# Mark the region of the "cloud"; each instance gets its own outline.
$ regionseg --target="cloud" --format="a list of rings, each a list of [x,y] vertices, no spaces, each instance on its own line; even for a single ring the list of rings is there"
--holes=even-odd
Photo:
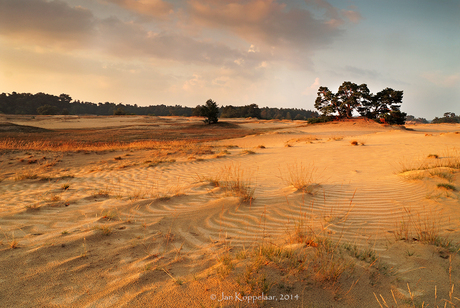
[[[227,65],[238,59],[244,59],[246,54],[221,43],[215,43],[196,39],[179,34],[171,33],[160,33],[150,32],[135,23],[125,22],[112,18],[101,22],[100,27],[101,35],[100,42],[104,51],[122,57],[149,57],[164,59],[179,62],[208,64],[215,65]]]
[[[156,18],[163,19],[170,15],[173,11],[173,5],[165,1],[161,0],[106,0],[106,2],[113,3],[138,14],[142,15]]]
[[[76,49],[91,50],[106,55],[116,56],[122,58],[156,58],[189,63],[204,63],[214,65],[232,65],[234,60],[247,58],[247,52],[232,48],[222,43],[196,38],[173,32],[166,32],[156,33],[148,30],[142,25],[131,21],[125,22],[116,17],[101,19],[94,16],[89,10],[78,7],[72,7],[61,1],[27,0],[0,0],[0,36],[4,37],[11,42],[16,42],[23,49],[29,46],[39,46],[48,50],[57,49],[72,52]]]
[[[103,3],[113,3],[126,10],[155,18],[149,23],[125,20],[115,16],[103,18],[85,8],[72,6],[66,2],[59,0],[52,1],[42,0],[0,0],[0,34],[7,43],[13,42],[22,49],[44,48],[49,51],[62,51],[73,53],[84,51],[97,57],[114,56],[123,59],[135,59],[139,61],[163,61],[162,65],[176,65],[177,63],[207,65],[225,69],[242,78],[260,78],[268,68],[273,68],[275,63],[298,69],[308,68],[312,67],[311,57],[314,51],[327,45],[342,31],[327,24],[338,10],[323,0],[321,4],[328,7],[330,18],[317,19],[310,11],[298,7],[288,8],[286,4],[273,0],[189,0],[185,9],[181,8],[176,20],[156,21],[171,14],[173,6],[164,0],[99,0]],[[202,31],[183,32],[186,24],[201,27]],[[208,33],[219,33],[218,39]],[[225,39],[230,38],[233,46]],[[184,27],[176,27],[179,23]]]
[[[198,88],[202,89],[205,85],[205,81],[201,76],[197,74],[193,74],[192,76],[193,77],[188,80],[186,80],[182,88],[186,91],[190,91],[194,90]]]
[[[308,4],[312,4],[316,7],[325,11],[324,16],[327,18],[326,23],[334,27],[337,27],[343,24],[344,22],[342,18],[339,13],[339,10],[328,2],[324,0],[306,0],[304,1]]]
[[[248,52],[256,53],[254,52],[260,52],[259,48],[257,48],[252,44],[251,43],[249,50],[248,48]]]
[[[314,83],[312,84],[302,92],[302,95],[312,95],[316,94],[318,89],[320,85],[320,82],[319,77],[316,77]]]
[[[449,74],[451,75],[444,74],[440,71],[436,71],[434,72],[426,72],[422,74],[422,77],[434,84],[445,88],[449,88],[458,87],[458,86],[460,82],[460,74]]]
[[[347,75],[351,75],[355,77],[362,78],[366,78],[375,79],[379,77],[380,77],[380,73],[374,70],[358,68],[359,67],[349,66],[345,66],[344,70]]]
[[[333,27],[338,27],[342,25],[347,21],[354,23],[358,23],[359,21],[363,19],[360,13],[356,11],[356,7],[352,6],[347,10],[344,9],[340,10],[332,5],[328,1],[322,0],[305,0],[306,4],[310,4],[319,9],[324,11],[324,15],[326,18],[326,23]]]
[[[356,24],[357,23],[363,19],[360,13],[356,11],[350,10],[341,10],[342,15],[346,17],[349,21]]]
[[[49,2],[42,0],[0,0],[0,35],[8,37],[10,39],[31,42],[40,42],[44,44],[48,42],[53,41],[55,45],[62,45],[66,46],[80,44],[82,41],[89,40],[93,34],[95,20],[94,16],[89,10],[79,7],[71,7],[67,4],[61,1],[55,1]]]
[[[293,9],[288,9],[285,4],[272,0],[249,0],[245,1],[233,0],[208,0],[202,1],[194,0],[190,0],[188,10],[192,22],[207,27],[218,29],[224,29],[248,42],[254,42],[265,45],[269,47],[288,48],[298,48],[307,47],[311,49],[326,45],[331,42],[332,38],[339,34],[339,30],[332,27],[324,20],[318,20],[307,10],[297,7]]]

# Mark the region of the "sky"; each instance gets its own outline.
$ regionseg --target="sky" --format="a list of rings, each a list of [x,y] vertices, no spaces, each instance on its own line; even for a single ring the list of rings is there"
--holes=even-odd
[[[229,105],[240,106],[256,103],[261,107],[298,108],[313,110],[319,86],[325,86],[335,93],[344,81],[367,84],[373,94],[387,87],[404,91],[402,111],[415,116],[430,119],[443,116],[444,112],[460,113],[460,0],[289,0],[54,0],[0,0],[0,92],[68,94],[74,99],[93,102],[112,102],[143,106],[163,104],[196,107],[211,98],[221,106]]]

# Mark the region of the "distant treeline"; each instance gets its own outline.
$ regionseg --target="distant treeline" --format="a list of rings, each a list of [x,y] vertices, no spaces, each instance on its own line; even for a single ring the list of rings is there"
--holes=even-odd
[[[255,103],[250,105],[242,106],[229,106],[221,107],[220,112],[222,118],[240,118],[253,117],[263,119],[277,119],[300,120],[305,120],[311,118],[318,117],[319,115],[316,111],[312,111],[308,110],[293,108],[272,108],[266,107],[260,108]]]
[[[68,94],[62,94],[58,96],[42,93],[33,94],[27,93],[18,93],[14,92],[10,94],[6,93],[0,94],[0,113],[7,114],[29,114],[33,115],[44,114],[57,115],[55,114],[69,115],[67,114],[78,115],[88,114],[95,115],[119,115],[128,114],[143,115],[166,116],[200,116],[200,104],[194,108],[177,105],[173,106],[159,105],[142,106],[125,104],[117,104],[109,102],[101,103],[84,102],[79,100],[73,100]],[[301,109],[287,108],[270,108],[268,107],[260,108],[255,104],[244,106],[230,106],[220,107],[220,113],[222,118],[247,117],[254,117],[262,119],[290,119],[303,120],[318,116],[318,112]]]
[[[427,119],[423,118],[418,118],[412,115],[408,115],[407,117],[406,115],[406,123],[410,121],[411,122],[413,122],[423,124],[427,124],[430,122]]]
[[[446,112],[443,117],[440,118],[436,117],[433,119],[431,123],[435,124],[438,123],[460,123],[460,116],[456,116],[456,114],[452,112]]]

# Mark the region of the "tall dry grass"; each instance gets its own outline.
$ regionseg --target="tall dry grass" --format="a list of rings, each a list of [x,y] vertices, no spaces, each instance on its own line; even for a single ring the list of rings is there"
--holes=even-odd
[[[241,168],[241,166],[236,164],[232,164],[223,166],[217,176],[212,181],[215,185],[223,188],[234,195],[240,197],[243,202],[251,202],[254,198],[255,189],[255,185],[253,181],[253,174]]]
[[[460,151],[454,148],[445,150],[443,155],[440,156],[436,154],[430,154],[422,158],[409,160],[406,159],[400,160],[397,173],[404,173],[409,171],[422,170],[426,170],[438,168],[445,168],[460,169]]]
[[[373,249],[362,249],[349,243],[343,243],[339,240],[333,240],[328,232],[320,226],[314,227],[314,223],[310,221],[311,217],[307,213],[310,208],[302,206],[299,210],[298,217],[294,219],[294,225],[290,224],[287,228],[287,237],[277,239],[273,242],[265,237],[265,225],[263,232],[263,239],[255,241],[249,248],[244,247],[239,249],[228,249],[217,257],[218,263],[215,268],[221,279],[234,279],[239,287],[239,292],[243,294],[275,294],[276,288],[280,292],[289,292],[292,285],[299,283],[312,289],[317,288],[332,290],[341,296],[350,292],[359,280],[348,279],[354,275],[357,261],[372,276],[369,280],[375,280],[378,275],[383,272],[380,260]],[[363,274],[360,268],[358,276]],[[346,293],[342,287],[346,284]]]
[[[410,208],[404,208],[404,213],[401,217],[395,224],[395,230],[394,234],[395,240],[406,240],[410,241],[415,240],[427,244],[443,247],[449,250],[453,251],[457,250],[457,246],[447,237],[442,232],[442,226],[444,221],[441,209],[439,210],[432,209],[426,210],[424,206],[422,211],[413,212]]]
[[[35,140],[33,141],[7,138],[0,140],[0,150],[25,150],[42,151],[65,152],[96,151],[138,150],[145,149],[161,149],[165,150],[169,149],[174,150],[190,150],[190,154],[199,153],[209,153],[209,147],[201,144],[192,140],[168,141],[158,141],[148,140],[128,142],[84,142],[71,140],[67,141]]]
[[[284,169],[279,168],[280,176],[283,182],[293,187],[298,191],[311,194],[313,192],[316,185],[315,180],[317,169],[313,164],[294,163],[292,164],[287,164]]]

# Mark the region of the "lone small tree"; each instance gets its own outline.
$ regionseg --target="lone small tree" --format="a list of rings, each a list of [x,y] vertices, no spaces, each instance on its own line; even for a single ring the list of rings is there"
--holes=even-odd
[[[215,102],[211,99],[210,99],[206,101],[205,105],[201,106],[201,115],[207,118],[203,121],[207,124],[214,124],[218,122],[219,110],[216,102]]]
[[[113,114],[116,115],[126,115],[126,112],[124,108],[122,107],[118,107],[117,109],[113,111]]]

